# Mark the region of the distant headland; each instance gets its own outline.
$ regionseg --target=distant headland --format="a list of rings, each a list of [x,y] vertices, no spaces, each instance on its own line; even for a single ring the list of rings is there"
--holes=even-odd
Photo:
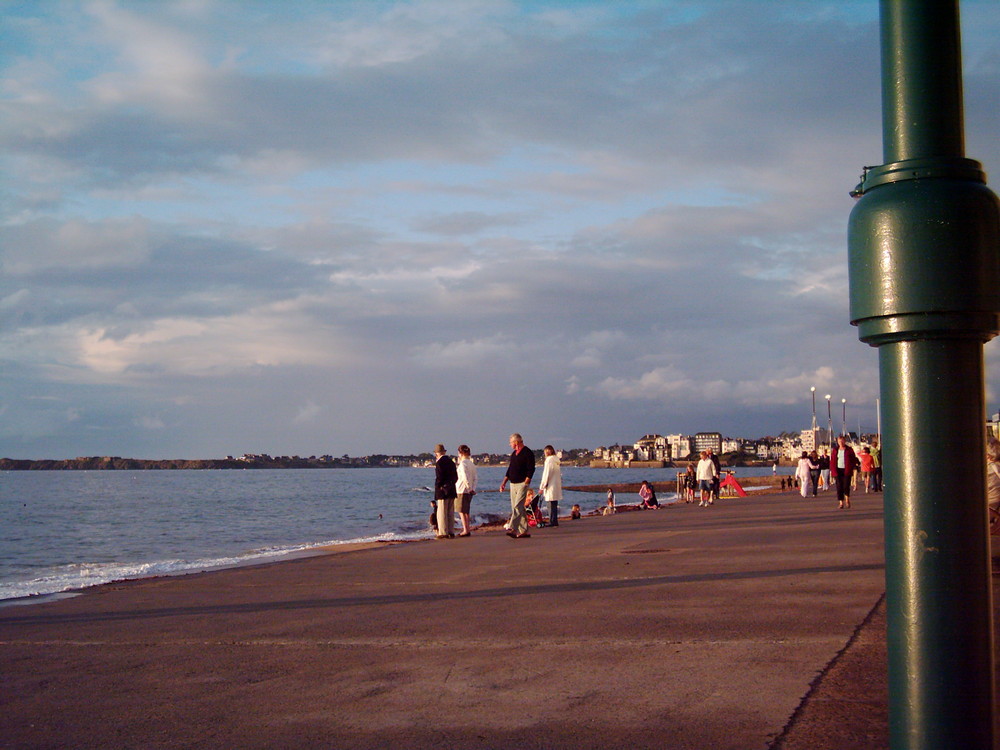
[[[22,459],[0,458],[0,471],[88,471],[109,470],[130,471],[155,470],[333,469],[415,467],[433,466],[434,454],[423,453],[412,455],[391,455],[381,454],[353,457],[345,455],[337,457],[329,455],[304,457],[296,456],[272,456],[265,454],[245,454],[239,457],[229,456],[217,459],[144,459],[113,456],[96,456],[67,459]],[[593,453],[583,448],[562,452],[562,465],[588,466],[598,468],[659,468],[686,467],[686,461],[629,461],[623,465],[596,459]],[[510,455],[484,453],[472,456],[478,466],[505,466]],[[754,466],[771,465],[770,461],[749,460],[743,455],[722,455],[722,464],[729,466]]]
[[[230,456],[219,459],[144,459],[109,456],[78,457],[71,459],[54,459],[28,460],[0,458],[0,471],[53,470],[89,470],[221,470],[353,468],[388,467],[423,465],[423,459],[419,456],[377,456],[355,457],[312,456],[308,457],[292,456],[271,456],[264,454],[249,454],[238,458]],[[433,462],[433,455],[427,454],[429,460]]]

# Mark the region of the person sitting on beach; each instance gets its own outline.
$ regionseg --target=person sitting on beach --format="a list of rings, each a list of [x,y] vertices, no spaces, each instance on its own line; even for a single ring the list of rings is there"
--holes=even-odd
[[[655,492],[649,482],[644,480],[641,485],[638,492],[640,499],[640,509],[655,509],[659,507]]]
[[[607,493],[607,500],[606,505],[602,511],[603,515],[610,515],[616,512],[615,497],[614,492],[612,488],[608,488]]]
[[[642,509],[646,509],[648,500],[652,493],[651,492],[648,481],[643,480],[638,491],[639,499],[640,497],[639,508]]]
[[[650,484],[650,497],[647,503],[647,507],[653,509],[658,509],[660,506],[655,492],[655,488]]]
[[[571,519],[576,520],[581,518],[582,516],[581,508],[579,504],[573,504],[571,511]]]

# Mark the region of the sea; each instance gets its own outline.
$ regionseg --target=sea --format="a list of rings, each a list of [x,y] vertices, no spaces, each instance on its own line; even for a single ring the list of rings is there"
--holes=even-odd
[[[269,561],[316,552],[322,548],[351,543],[426,539],[432,536],[428,522],[434,477],[434,468],[391,468],[272,470],[0,471],[0,605],[29,603],[113,581],[187,573]],[[603,469],[562,467],[563,486],[649,481],[673,486],[677,469]],[[509,495],[497,491],[505,471],[504,467],[479,467],[479,491],[471,504],[474,523],[509,515]],[[585,512],[604,505],[604,493],[567,492],[562,506],[579,503]],[[737,469],[737,477],[770,474],[772,469]],[[673,493],[657,492],[661,502],[673,502]],[[619,495],[619,504],[636,501]]]

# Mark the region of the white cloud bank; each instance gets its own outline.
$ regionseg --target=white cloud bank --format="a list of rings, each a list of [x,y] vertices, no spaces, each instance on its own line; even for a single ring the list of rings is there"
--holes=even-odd
[[[419,451],[439,441],[501,451],[515,428],[537,445],[562,436],[575,447],[629,440],[644,433],[713,430],[750,437],[809,426],[811,386],[849,400],[849,424],[873,429],[877,358],[847,323],[846,222],[858,173],[881,156],[875,3],[759,4],[708,1],[691,3],[400,2],[279,5],[265,2],[129,3],[106,1],[83,4],[21,4],[3,8],[6,56],[0,69],[0,456],[303,454]],[[995,3],[963,2],[969,156],[1000,169],[995,101],[1000,87],[1000,11]]]

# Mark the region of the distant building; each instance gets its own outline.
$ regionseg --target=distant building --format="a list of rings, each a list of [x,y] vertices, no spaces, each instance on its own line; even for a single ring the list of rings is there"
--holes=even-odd
[[[722,454],[722,437],[721,433],[715,432],[699,432],[694,435],[693,442],[693,450],[699,453],[704,450],[711,450],[718,454]]]
[[[681,460],[687,458],[690,454],[692,450],[690,437],[678,434],[672,434],[666,436],[665,440],[670,451],[671,457],[675,460]]]
[[[771,442],[762,440],[754,444],[751,452],[755,454],[758,459],[768,460],[772,460],[778,457],[779,453]]]
[[[671,452],[666,438],[657,434],[647,434],[638,440],[633,446],[635,460],[644,461],[665,461],[670,460]]]
[[[804,448],[799,438],[786,438],[780,441],[781,456],[788,460],[794,460],[799,459]]]
[[[800,441],[802,450],[809,452],[818,449],[817,436],[818,432],[811,429],[801,431],[800,436]]]

